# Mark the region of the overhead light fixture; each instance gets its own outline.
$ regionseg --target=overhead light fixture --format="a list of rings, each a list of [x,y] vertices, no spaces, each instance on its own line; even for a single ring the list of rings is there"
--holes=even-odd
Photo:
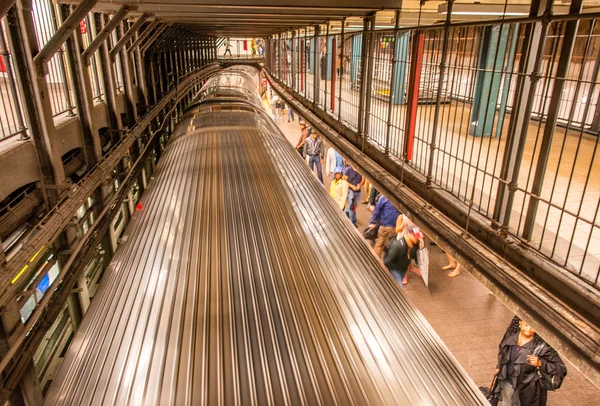
[[[512,16],[516,17],[521,16],[528,16],[530,12],[530,4],[514,4],[505,6],[504,4],[485,4],[477,3],[471,4],[459,3],[452,6],[452,15],[479,16]],[[553,14],[568,14],[569,10],[569,5],[555,5],[553,8]],[[438,13],[443,14],[447,14],[448,4],[445,3],[438,6]]]

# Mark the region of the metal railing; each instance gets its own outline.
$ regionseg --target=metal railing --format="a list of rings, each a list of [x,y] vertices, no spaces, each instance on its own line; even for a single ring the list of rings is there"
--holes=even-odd
[[[471,24],[454,24],[380,30],[371,30],[367,17],[362,31],[327,33],[328,24],[270,38],[269,68],[273,75],[314,102],[313,88],[318,92],[316,106],[326,111],[348,127],[364,135],[364,141],[374,145],[392,159],[414,168],[428,179],[423,187],[443,188],[464,203],[469,214],[476,212],[486,217],[494,227],[501,228],[587,282],[598,287],[600,274],[600,178],[594,176],[600,169],[597,153],[600,124],[600,43],[600,27],[597,15],[576,14],[568,16],[536,17]],[[289,64],[283,60],[284,51],[293,36],[298,69],[286,70]],[[310,59],[316,42],[322,66]],[[541,29],[547,36],[536,35]],[[320,78],[314,87],[315,75]]]
[[[72,115],[75,109],[74,100],[72,89],[66,68],[67,61],[63,45],[55,55],[49,60],[48,65],[49,73],[46,78],[51,102],[52,112],[55,117],[65,113]],[[32,0],[32,7],[33,21],[38,47],[41,50],[55,32],[60,24],[60,19],[56,4],[51,0]]]

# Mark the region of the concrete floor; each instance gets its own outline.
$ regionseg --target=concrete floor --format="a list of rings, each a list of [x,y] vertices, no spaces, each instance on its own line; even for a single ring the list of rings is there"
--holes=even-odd
[[[428,244],[430,255],[430,272],[429,289],[426,288],[421,278],[415,274],[409,275],[409,282],[403,290],[409,298],[422,313],[462,366],[478,386],[489,386],[496,365],[498,346],[508,325],[514,314],[467,271],[463,271],[460,276],[453,278],[446,277],[448,272],[441,269],[447,262],[446,256],[437,246]],[[548,406],[590,406],[600,404],[600,389],[596,387],[566,360],[568,371],[568,375],[560,390],[549,393]],[[295,122],[287,123],[287,114],[281,116],[280,128],[290,142],[295,145],[300,135],[297,116]],[[357,215],[357,227],[362,230],[368,225],[371,214],[365,204],[360,204]],[[324,173],[325,185],[329,185],[331,180]],[[265,100],[265,108],[269,104]]]

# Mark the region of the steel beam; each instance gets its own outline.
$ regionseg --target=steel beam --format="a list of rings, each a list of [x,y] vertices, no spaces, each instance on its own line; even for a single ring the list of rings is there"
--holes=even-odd
[[[34,63],[36,67],[38,76],[44,76],[49,73],[47,63],[69,37],[74,30],[79,27],[80,22],[91,10],[97,2],[99,0],[82,0],[72,13],[68,17],[46,44],[42,50],[34,57]]]
[[[135,6],[123,5],[116,14],[115,13],[109,22],[105,25],[103,30],[96,36],[92,42],[85,50],[82,55],[83,60],[85,65],[88,66],[91,64],[91,59],[93,55],[98,49],[105,40],[109,37],[112,32],[117,26],[125,17],[130,11],[134,11],[137,9]]]
[[[168,24],[164,24],[157,28],[157,29],[140,47],[143,56],[147,50],[170,25]]]
[[[161,22],[159,19],[154,19],[138,37],[133,43],[126,51],[131,52],[135,49],[140,46],[140,45],[152,32],[157,25]]]
[[[544,55],[545,40],[547,36],[548,28],[550,21],[547,17],[538,21],[526,25],[526,31],[522,46],[513,106],[503,158],[496,198],[493,219],[498,222],[501,227],[507,229],[510,223],[514,198],[517,188],[521,164],[525,148],[531,115],[536,94],[536,87],[541,77],[540,70]],[[531,5],[530,17],[539,17],[550,14],[554,0],[534,0]]]
[[[150,16],[148,13],[144,13],[134,24],[133,26],[128,29],[126,33],[122,36],[114,47],[110,51],[110,56],[113,61],[118,53],[121,51],[126,44],[133,36]]]
[[[543,135],[537,161],[535,173],[532,186],[531,195],[524,225],[522,235],[527,241],[532,239],[539,202],[538,196],[541,196],[547,167],[553,141],[553,137],[556,127],[559,115],[559,110],[564,89],[567,79],[571,60],[579,26],[579,19],[567,21],[563,37],[562,46],[555,78]],[[572,0],[570,7],[570,14],[577,15],[581,13],[583,5],[583,0]],[[585,121],[586,117],[582,119]]]

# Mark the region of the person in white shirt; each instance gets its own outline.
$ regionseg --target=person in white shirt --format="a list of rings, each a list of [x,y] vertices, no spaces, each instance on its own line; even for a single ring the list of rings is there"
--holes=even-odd
[[[330,147],[327,151],[326,160],[326,174],[329,176],[334,173],[335,168],[340,167],[344,168],[344,163],[343,159],[339,153]]]

